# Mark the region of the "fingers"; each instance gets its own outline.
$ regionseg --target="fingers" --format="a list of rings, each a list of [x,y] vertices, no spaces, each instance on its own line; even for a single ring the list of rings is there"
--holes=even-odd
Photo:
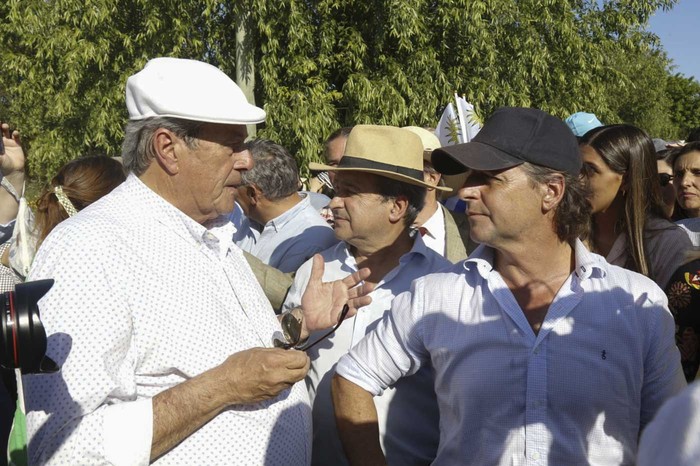
[[[321,282],[324,273],[325,265],[323,258],[320,254],[315,254],[313,257],[312,267],[310,277],[309,283]]]
[[[294,383],[303,379],[306,375],[310,367],[310,359],[304,352],[292,349],[288,350],[274,349],[275,352],[282,353],[280,356],[282,359],[280,366],[284,368],[285,370],[281,377],[287,383]]]
[[[342,281],[348,288],[351,288],[369,277],[371,273],[370,269],[365,267],[345,277]]]
[[[373,291],[376,285],[374,284],[364,282],[348,290],[348,298],[351,299],[358,298],[367,295]]]
[[[284,363],[284,367],[290,370],[294,370],[303,369],[307,368],[310,363],[309,359],[305,352],[292,349],[286,350],[278,349],[274,350],[283,353]]]
[[[15,130],[11,132],[10,131],[10,127],[8,123],[3,123],[0,126],[3,138],[10,139],[14,140],[19,146],[20,142],[20,132],[19,130]]]
[[[362,296],[357,298],[351,299],[348,302],[348,303],[352,310],[353,308],[356,309],[369,305],[372,301],[372,298],[369,296]]]

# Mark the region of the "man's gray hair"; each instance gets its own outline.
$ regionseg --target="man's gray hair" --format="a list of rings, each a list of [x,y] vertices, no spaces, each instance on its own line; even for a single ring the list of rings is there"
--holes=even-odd
[[[201,128],[204,123],[176,118],[168,117],[155,117],[142,120],[135,120],[129,121],[125,129],[125,135],[122,147],[122,156],[125,169],[139,176],[143,174],[155,158],[156,154],[153,146],[155,131],[160,128],[164,128],[172,132],[184,141],[188,148],[193,149],[197,146],[197,137]]]
[[[295,160],[284,147],[272,141],[265,139],[256,139],[247,142],[245,146],[250,152],[254,161],[253,168],[241,173],[242,185],[256,185],[268,200],[273,201],[287,197],[299,190],[300,184],[298,168]]]

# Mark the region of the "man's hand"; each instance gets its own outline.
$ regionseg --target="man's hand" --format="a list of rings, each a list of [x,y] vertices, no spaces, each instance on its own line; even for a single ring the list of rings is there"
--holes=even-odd
[[[24,172],[25,166],[25,156],[22,148],[20,144],[20,133],[16,130],[11,133],[8,123],[2,123],[1,129],[4,146],[4,153],[0,154],[0,170],[4,177],[19,172]]]
[[[285,350],[274,348],[253,348],[230,355],[216,370],[220,372],[220,380],[224,385],[224,391],[228,397],[227,404],[245,404],[259,402],[273,397],[304,378],[309,370],[310,361],[305,352],[293,350]]]
[[[293,350],[285,350],[270,348],[253,348],[230,355],[222,364],[156,395],[153,399],[153,431],[151,451],[151,462],[174,447],[229,406],[259,402],[273,397],[304,378],[310,366],[310,361],[304,352]]]
[[[364,268],[342,279],[331,282],[322,282],[325,265],[321,254],[316,254],[313,258],[312,268],[309,281],[300,303],[304,313],[301,336],[303,341],[311,332],[334,326],[337,322],[344,306],[347,302],[350,309],[346,317],[355,315],[358,308],[371,303],[371,298],[367,295],[373,290],[374,286],[362,283],[370,274],[369,268]]]

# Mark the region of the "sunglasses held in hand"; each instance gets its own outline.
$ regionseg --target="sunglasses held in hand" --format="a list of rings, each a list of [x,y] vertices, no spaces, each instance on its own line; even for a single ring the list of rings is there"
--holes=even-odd
[[[281,320],[281,324],[284,335],[287,341],[285,342],[277,338],[273,340],[274,346],[278,348],[287,349],[293,348],[302,351],[307,351],[314,346],[328,337],[336,331],[346,317],[349,311],[349,307],[347,303],[342,310],[337,323],[330,331],[312,343],[306,345],[296,346],[300,343],[301,335],[302,320],[294,316],[292,312],[285,313]]]

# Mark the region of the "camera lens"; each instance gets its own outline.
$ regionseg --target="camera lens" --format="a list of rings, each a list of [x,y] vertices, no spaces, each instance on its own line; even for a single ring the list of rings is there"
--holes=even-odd
[[[39,316],[37,303],[53,285],[54,281],[49,279],[18,284],[13,291],[5,292],[0,295],[0,365],[8,369],[20,368],[23,373],[31,373],[54,372],[58,370],[57,365],[45,356],[47,343],[45,331]]]

